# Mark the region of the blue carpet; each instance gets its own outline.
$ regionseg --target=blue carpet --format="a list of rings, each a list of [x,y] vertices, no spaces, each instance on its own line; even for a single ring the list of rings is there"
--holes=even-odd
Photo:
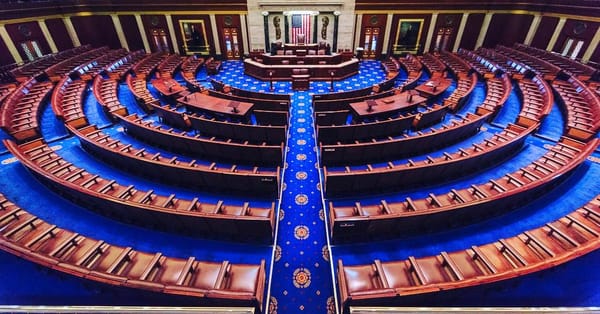
[[[5,146],[2,142],[5,139],[11,139],[11,138],[4,130],[0,129],[0,155],[8,153],[8,151]]]
[[[231,196],[220,195],[213,193],[205,193],[201,190],[195,189],[194,190],[181,187],[177,187],[163,183],[146,179],[121,170],[110,165],[102,162],[89,154],[81,147],[77,138],[71,137],[60,142],[61,148],[55,152],[67,161],[84,168],[91,173],[100,175],[101,177],[114,179],[118,184],[126,186],[133,185],[139,190],[146,191],[152,189],[158,194],[167,196],[174,193],[180,198],[191,199],[197,196],[203,203],[215,204],[222,199],[228,203],[234,205],[241,205],[246,201],[250,201],[252,206],[263,207],[270,207],[272,200],[267,200],[255,198],[242,198]]]
[[[508,162],[503,162],[491,168],[472,174],[466,175],[456,180],[444,182],[443,183],[409,190],[403,190],[399,192],[387,194],[383,194],[361,197],[360,200],[362,204],[378,204],[383,197],[389,202],[397,202],[404,201],[406,197],[410,197],[414,199],[419,199],[427,197],[429,193],[439,194],[440,193],[448,193],[452,189],[461,189],[469,187],[472,184],[479,184],[501,177],[507,173],[511,173],[529,164],[543,155],[548,150],[543,147],[544,140],[539,139],[531,139],[529,143],[518,153],[510,158]],[[334,200],[334,204],[344,206],[353,204],[357,201],[356,197],[345,199],[338,199]],[[456,145],[460,148],[460,143]]]
[[[562,114],[561,109],[558,104],[554,102],[551,110],[548,116],[543,121],[539,130],[537,134],[541,135],[554,140],[559,140],[562,134],[565,124],[564,118]]]
[[[437,254],[442,251],[460,250],[470,246],[487,243],[531,229],[562,216],[585,203],[600,192],[600,164],[591,160],[598,160],[600,154],[596,154],[561,184],[541,198],[503,215],[461,228],[396,240],[335,246],[330,253],[327,249],[326,220],[328,209],[323,207],[310,98],[311,93],[327,93],[330,82],[311,82],[309,92],[292,92],[290,82],[275,82],[276,92],[292,94],[291,120],[284,173],[277,238],[274,246],[233,243],[186,237],[128,225],[103,217],[63,199],[46,188],[9,154],[0,151],[0,178],[0,191],[11,200],[49,222],[116,245],[129,246],[145,251],[159,251],[169,256],[185,257],[194,256],[202,260],[228,260],[234,263],[256,263],[265,258],[268,266],[267,295],[271,313],[334,313],[335,297],[331,262],[342,258],[347,265],[369,263],[376,258],[386,261]],[[600,306],[599,274],[595,269],[600,253],[595,252],[567,264],[550,270],[487,286],[433,295],[407,305],[468,306]],[[0,276],[5,284],[0,285],[0,304],[27,304],[168,305],[179,304],[173,297],[150,295],[146,292],[107,286],[78,279],[43,268],[4,253],[0,253]],[[184,197],[198,196],[208,203],[223,198],[226,203],[241,204],[244,199],[179,188],[133,176],[95,159],[80,148],[77,138],[68,137],[61,123],[46,106],[41,121],[43,134],[64,158],[103,176],[115,178],[120,184],[133,184],[141,189],[152,189],[162,194],[176,193]],[[424,197],[429,193],[447,192],[452,188],[460,189],[516,170],[543,155],[551,141],[529,136],[524,148],[496,167],[441,184],[385,195],[376,195],[359,199],[366,204],[375,203],[384,197],[389,201]],[[268,91],[269,84],[244,75],[242,63],[238,61],[226,61],[222,72],[211,77],[236,87],[257,91]],[[365,88],[383,80],[385,75],[378,61],[362,61],[359,75],[334,83],[335,91]],[[113,137],[140,147],[149,145],[127,136],[119,125],[112,126],[93,98],[88,93],[84,109],[91,123],[107,126],[104,131]],[[562,118],[556,105],[539,133],[555,140],[562,132]],[[502,126],[514,120],[521,108],[514,91],[495,121]],[[131,113],[144,114],[125,84],[119,84],[118,97]],[[470,99],[458,113],[473,112],[485,97],[485,83],[479,82]],[[495,125],[488,125],[477,135],[444,149],[450,151],[478,141],[502,129]],[[209,86],[205,70],[201,70],[196,77],[205,86]],[[252,204],[263,205],[274,201],[252,198]],[[147,148],[170,157],[175,154],[154,147]],[[335,204],[350,204],[357,199],[336,200]],[[399,81],[406,79],[406,73],[400,72]],[[426,73],[419,82],[429,79]],[[440,151],[429,154],[439,157]],[[416,160],[425,156],[412,156]],[[455,117],[449,114],[446,120]]]
[[[333,253],[338,258],[342,258],[346,265],[346,258],[349,265],[355,263],[366,263],[375,258],[386,260],[404,259],[413,256],[419,257],[437,254],[443,251],[454,251],[467,248],[471,246],[489,243],[504,237],[510,237],[524,231],[539,227],[545,223],[555,220],[569,213],[588,202],[600,192],[600,182],[594,179],[600,175],[600,164],[588,162],[574,172],[569,178],[556,187],[546,196],[507,213],[476,224],[437,233],[375,243],[367,243],[336,246]],[[578,193],[568,193],[575,191]]]
[[[42,105],[42,113],[40,119],[40,130],[42,134],[46,134],[48,140],[53,140],[64,136],[68,134],[63,122],[58,119],[55,115],[50,104],[50,100],[43,102]]]
[[[394,86],[397,87],[402,86],[404,83],[408,78],[408,73],[401,67],[398,75],[396,79],[396,82]]]
[[[58,196],[39,182],[18,162],[5,163],[10,154],[2,156],[3,165],[0,169],[0,176],[11,180],[0,180],[0,191],[10,200],[48,222],[70,230],[75,230],[86,236],[104,240],[111,244],[122,246],[131,246],[137,250],[152,252],[161,252],[165,255],[184,258],[194,256],[201,260],[214,261],[228,260],[234,263],[259,263],[261,259],[270,260],[271,246],[240,244],[187,237],[124,224],[102,216],[72,203]],[[116,305],[128,304],[133,305],[173,305],[168,299],[148,295],[142,291],[110,287],[50,271],[21,260],[9,257],[2,253],[0,257],[2,265],[0,272],[4,284],[0,285],[0,304],[78,304],[97,305],[101,304]]]
[[[317,161],[315,151],[314,130],[312,126],[312,110],[310,104],[310,97],[307,92],[295,92],[291,112],[290,139],[288,143],[289,150],[286,155],[287,165],[284,176],[285,188],[281,199],[280,220],[271,288],[271,306],[277,305],[279,313],[327,313],[327,309],[333,306],[333,287],[329,261],[322,203],[319,188],[319,172],[315,165]]]
[[[90,88],[84,96],[84,103],[83,105],[84,113],[88,120],[89,124],[94,124],[101,128],[112,124],[112,122],[108,116],[104,111],[102,107],[98,102],[92,90]]]
[[[0,190],[5,196],[30,212],[51,223],[70,230],[75,230],[86,236],[103,240],[115,245],[130,246],[140,251],[161,252],[165,255],[184,258],[195,256],[198,260],[217,261],[228,260],[234,263],[258,263],[264,258],[269,265],[273,246],[218,241],[181,236],[124,224],[104,217],[61,198],[38,181],[13,157],[5,152],[0,155],[2,166],[0,170]],[[119,288],[96,283],[51,271],[2,253],[0,259],[4,266],[0,271],[0,276],[5,284],[0,285],[0,304],[25,304],[120,305],[164,305],[189,304],[190,298],[179,300],[175,297],[166,297],[132,289]],[[42,134],[57,149],[57,153],[76,164],[102,176],[114,178],[121,184],[132,184],[141,189],[152,189],[161,194],[175,194],[189,199],[197,195],[203,202],[214,203],[221,199],[230,204],[240,205],[245,201],[250,201],[253,206],[270,206],[272,199],[240,198],[204,193],[171,186],[138,178],[98,161],[82,149],[75,137],[63,137],[67,134],[62,122],[55,118],[50,106],[46,105],[41,116]],[[84,99],[84,111],[92,123],[106,125],[111,124],[91,92]],[[125,84],[120,84],[119,94],[121,101],[133,112],[143,113],[134,102],[133,96]],[[114,135],[122,134],[121,128],[115,126],[107,129],[107,133]],[[8,137],[1,131],[2,138]],[[119,139],[126,140],[125,136]]]
[[[330,87],[330,82],[311,82],[309,92],[295,92],[292,97],[290,135],[286,157],[286,169],[284,173],[284,189],[281,201],[279,226],[272,280],[270,288],[270,309],[278,313],[334,313],[334,303],[331,267],[327,247],[325,221],[326,214],[323,208],[321,198],[319,172],[315,166],[317,161],[310,95],[314,93],[327,93]],[[378,62],[368,61],[360,64],[359,74],[342,81],[334,83],[334,91],[342,91],[368,87],[383,80],[385,74]],[[236,87],[257,91],[267,91],[269,87],[267,83],[243,75],[243,68],[240,62],[225,62],[222,71],[213,78]],[[292,93],[290,82],[275,82],[275,91],[279,93]]]
[[[205,165],[207,166],[213,164],[212,160],[201,159],[196,156],[187,156],[179,154],[174,154],[173,152],[157,147],[151,147],[146,143],[130,136],[126,133],[120,125],[117,125],[101,130],[112,138],[120,141],[125,144],[130,144],[135,148],[146,148],[146,152],[152,155],[159,152],[161,156],[168,158],[177,157],[177,160],[185,163],[195,160],[196,164]],[[230,169],[233,164],[215,161],[217,167],[223,169]],[[237,169],[244,170],[253,169],[253,166],[243,165],[236,165]],[[266,167],[259,167],[263,170],[276,170],[276,168]]]
[[[443,251],[449,252],[464,249],[474,245],[490,243],[502,238],[513,236],[521,232],[535,228],[563,216],[588,202],[600,192],[600,183],[597,179],[600,174],[600,164],[588,161],[574,172],[568,179],[541,198],[520,208],[479,223],[460,228],[432,234],[381,242],[346,245],[339,245],[332,248],[332,255],[336,259],[342,259],[346,265],[371,263],[375,258],[384,261],[407,259],[410,255],[417,257],[435,255]],[[470,290],[469,298],[463,297],[457,300],[438,299],[435,295],[431,296],[430,304],[454,306],[477,306],[481,305],[502,306],[598,306],[600,302],[600,289],[594,288],[591,292],[589,284],[584,279],[580,284],[587,287],[588,299],[568,298],[563,295],[568,287],[550,291],[542,298],[537,298],[539,294],[523,289],[503,292],[507,299],[498,298],[488,294],[484,295],[485,287]],[[578,267],[570,267],[574,262],[565,265],[561,271],[557,270],[555,272],[566,273],[575,278],[585,278],[585,273],[596,273],[594,259],[587,258],[588,263],[577,262]],[[535,287],[536,284],[529,282],[529,278],[537,278],[537,275],[517,280],[529,287]],[[562,274],[556,276],[562,278],[562,283],[569,276]],[[541,286],[547,285],[540,280],[535,279]],[[513,279],[504,285],[514,285]],[[551,280],[548,284],[555,285]],[[594,254],[598,258],[598,252]],[[557,302],[556,298],[562,301]]]
[[[494,120],[495,123],[502,126],[506,126],[507,124],[512,123],[516,120],[519,113],[521,109],[521,103],[515,88],[513,87],[509,96],[507,100],[503,106]]]
[[[0,174],[5,178],[11,178],[11,181],[0,181],[0,190],[7,198],[33,214],[52,224],[72,230],[76,230],[86,236],[105,240],[109,243],[122,246],[132,246],[139,250],[154,252],[161,252],[168,256],[188,257],[192,255],[215,261],[226,259],[239,262],[245,260],[259,262],[261,258],[265,258],[270,250],[267,246],[243,244],[207,240],[166,233],[122,223],[100,215],[67,201],[50,190],[37,180],[18,162],[6,164],[0,169]],[[29,191],[25,195],[23,191]]]
[[[484,101],[486,97],[485,82],[480,80],[476,85],[470,96],[469,100],[465,104],[457,113],[463,115],[467,113],[467,112],[474,113],[477,107]]]
[[[141,107],[136,103],[133,93],[130,90],[126,83],[122,83],[118,85],[118,98],[121,104],[127,108],[130,114],[137,114],[142,117],[145,113]]]

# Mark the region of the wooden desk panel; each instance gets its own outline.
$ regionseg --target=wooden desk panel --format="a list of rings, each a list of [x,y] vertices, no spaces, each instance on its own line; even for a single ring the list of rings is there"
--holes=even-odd
[[[324,55],[310,55],[303,53],[302,54],[284,55],[276,55],[264,54],[258,57],[253,60],[266,65],[283,65],[287,64],[291,65],[304,64],[320,64],[322,63],[332,65],[339,64],[343,62],[349,60],[342,60],[342,56],[340,54]],[[257,61],[256,59],[262,60],[262,62]],[[287,63],[283,62],[287,60]]]
[[[441,78],[435,78],[431,79],[425,83],[420,85],[415,88],[421,95],[421,96],[429,98],[436,97],[446,91],[449,87],[451,83],[451,79]]]
[[[281,81],[282,80],[291,80],[292,73],[293,69],[309,69],[310,80],[317,80],[328,81],[332,79],[331,72],[333,71],[335,75],[333,77],[334,80],[341,80],[356,74],[358,73],[359,65],[358,59],[353,59],[349,61],[334,65],[327,64],[323,65],[315,64],[309,64],[297,65],[293,64],[285,65],[268,65],[260,63],[250,59],[244,60],[245,74],[263,80],[268,81],[269,79]],[[272,77],[268,74],[271,72],[273,73]]]
[[[400,111],[413,109],[419,105],[425,103],[427,99],[418,95],[414,95],[409,91],[387,97],[378,99],[371,99],[364,101],[352,103],[350,105],[355,115],[361,118],[390,116]]]
[[[171,78],[165,79],[156,79],[151,81],[151,83],[163,96],[168,97],[173,97],[178,96],[181,92],[188,91],[185,87],[179,84],[176,80]]]
[[[237,119],[248,120],[253,104],[251,103],[224,99],[211,96],[198,92],[177,99],[178,103],[185,106],[192,111],[207,111],[220,116],[226,116]]]

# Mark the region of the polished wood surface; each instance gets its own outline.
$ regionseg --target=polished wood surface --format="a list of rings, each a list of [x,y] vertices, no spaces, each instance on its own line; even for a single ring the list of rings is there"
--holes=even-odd
[[[293,54],[278,54],[280,55],[263,54],[252,59],[258,62],[267,65],[283,65],[288,64],[292,65],[299,64],[330,64],[332,65],[341,63],[349,60],[352,58],[343,59],[341,54],[336,54],[327,55],[323,54],[319,55],[313,54],[306,54],[306,50],[300,50]]]
[[[263,80],[291,80],[292,72],[295,69],[308,69],[310,76],[310,80],[342,80],[358,73],[359,67],[359,60],[354,58],[351,60],[337,64],[277,64],[269,65],[250,59],[244,59],[245,74]],[[324,57],[322,56],[308,56],[304,59],[311,57]],[[291,60],[288,56],[276,56],[279,57],[287,57]],[[334,75],[331,75],[332,71]]]
[[[425,83],[420,85],[415,88],[420,94],[421,96],[429,98],[438,96],[447,90],[451,84],[451,80],[446,78],[433,78]]]
[[[151,84],[165,97],[174,97],[187,90],[184,86],[180,85],[175,79],[169,78],[162,78],[158,79],[152,80]]]
[[[218,115],[247,120],[254,104],[246,102],[242,102],[214,97],[198,92],[177,99],[178,103],[184,105],[189,109],[193,111],[207,111]]]
[[[364,101],[349,104],[354,114],[362,118],[373,117],[380,117],[389,116],[399,111],[408,110],[416,107],[421,104],[425,103],[427,99],[411,91],[407,91],[388,97],[377,99],[371,99]]]

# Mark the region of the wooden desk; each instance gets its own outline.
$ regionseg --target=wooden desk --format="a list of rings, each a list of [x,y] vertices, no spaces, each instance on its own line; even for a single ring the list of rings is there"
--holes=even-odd
[[[171,78],[165,79],[160,78],[160,79],[151,80],[151,84],[157,89],[159,93],[168,98],[174,98],[177,96],[183,96],[178,94],[188,90],[184,86],[180,85],[176,80]]]
[[[339,80],[347,78],[358,73],[359,67],[359,61],[355,59],[337,64],[326,64],[322,65],[316,64],[309,64],[297,65],[293,64],[285,65],[268,65],[249,59],[244,59],[244,74],[266,81],[269,81],[270,79],[278,81],[283,80],[291,80],[291,77],[293,69],[308,69],[311,81],[317,80],[326,81],[332,80],[331,72],[334,72],[333,80]],[[268,73],[273,73],[272,78]],[[315,56],[308,56],[305,58],[313,57]]]
[[[179,104],[186,106],[187,109],[191,111],[203,111],[212,113],[216,115],[239,119],[247,121],[249,118],[253,104],[246,102],[242,102],[214,97],[198,92],[182,97],[177,100]]]
[[[427,99],[418,95],[411,95],[411,91],[407,91],[388,97],[376,99],[371,99],[364,101],[352,103],[350,105],[355,116],[362,118],[376,117],[380,118],[390,116],[398,112],[412,109],[421,104],[425,103]],[[407,101],[412,98],[412,101]]]
[[[435,78],[431,79],[425,83],[420,85],[415,88],[420,94],[421,96],[429,98],[437,97],[448,89],[451,83],[451,80],[446,78]]]
[[[289,43],[285,43],[287,44],[283,44],[283,48],[286,49],[296,50],[299,49],[304,49],[308,50],[309,49],[316,50],[319,48],[319,44],[315,43],[297,44]],[[324,46],[323,49],[325,49]]]
[[[306,50],[302,50],[301,54],[281,55],[276,55],[264,54],[259,57],[252,59],[258,62],[267,65],[283,65],[312,64],[316,65],[318,64],[335,65],[349,60],[342,60],[342,56],[340,54],[324,55],[310,55],[306,54]]]

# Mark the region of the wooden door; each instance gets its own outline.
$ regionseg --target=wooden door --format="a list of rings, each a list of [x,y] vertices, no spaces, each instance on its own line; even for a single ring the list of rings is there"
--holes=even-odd
[[[363,45],[362,44],[363,50],[363,58],[370,58],[374,59],[379,57],[378,51],[380,51],[381,40],[380,35],[381,37],[381,32],[379,27],[364,27],[364,36],[362,41]]]
[[[240,58],[241,54],[240,47],[240,41],[238,29],[234,27],[230,27],[228,28],[224,28],[222,35],[222,40],[225,44],[224,50],[225,54],[228,59],[235,59]]]
[[[152,29],[151,32],[152,51],[157,52],[170,52],[170,47],[168,42],[168,38],[165,30],[161,28],[159,29]]]

